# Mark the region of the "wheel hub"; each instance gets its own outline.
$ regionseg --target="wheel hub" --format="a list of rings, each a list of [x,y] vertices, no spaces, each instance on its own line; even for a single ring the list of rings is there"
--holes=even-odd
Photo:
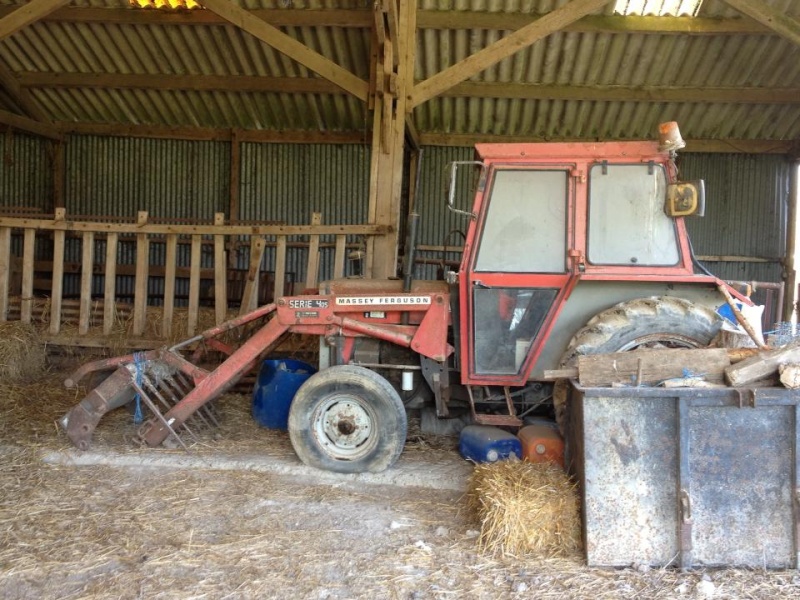
[[[321,404],[315,413],[312,426],[312,431],[319,442],[332,457],[344,460],[352,460],[369,450],[373,429],[373,419],[367,406],[355,397],[347,397],[337,396]]]

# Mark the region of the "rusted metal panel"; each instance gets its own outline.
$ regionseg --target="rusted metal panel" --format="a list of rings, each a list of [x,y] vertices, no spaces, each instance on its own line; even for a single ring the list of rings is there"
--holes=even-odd
[[[572,388],[572,452],[570,463],[580,482],[584,515],[585,554],[589,566],[742,566],[766,568],[797,568],[796,514],[794,506],[798,482],[796,461],[798,397],[791,390],[767,388],[748,390],[732,389]]]

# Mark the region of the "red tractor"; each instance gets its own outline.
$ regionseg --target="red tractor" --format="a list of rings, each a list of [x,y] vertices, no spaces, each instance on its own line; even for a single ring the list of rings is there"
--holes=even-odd
[[[207,405],[257,364],[289,332],[319,337],[319,372],[308,379],[294,396],[289,415],[289,436],[299,458],[311,466],[341,472],[381,471],[394,464],[406,440],[407,408],[431,401],[439,417],[446,417],[457,407],[468,408],[475,422],[515,427],[525,415],[553,411],[560,417],[564,402],[559,386],[545,380],[545,371],[567,364],[579,354],[621,351],[644,347],[700,347],[708,345],[722,324],[714,308],[724,301],[717,288],[724,283],[707,273],[695,275],[692,252],[683,217],[703,212],[703,182],[678,183],[673,157],[677,144],[650,142],[483,144],[476,146],[476,192],[472,211],[461,211],[469,222],[459,271],[447,273],[446,281],[412,281],[408,265],[403,280],[343,279],[322,283],[318,294],[284,298],[170,348],[88,363],[65,382],[70,386],[92,371],[114,372],[61,420],[75,446],[86,450],[101,415],[140,396],[153,413],[138,435],[152,447],[180,434],[190,418],[212,419]],[[221,350],[227,358],[211,370],[196,365],[201,349]],[[239,346],[230,344],[228,331],[260,327]],[[413,237],[411,233],[405,264],[413,265]]]

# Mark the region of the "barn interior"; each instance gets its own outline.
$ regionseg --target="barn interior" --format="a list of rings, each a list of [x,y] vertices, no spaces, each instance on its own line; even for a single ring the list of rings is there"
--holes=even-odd
[[[410,428],[404,456],[389,474],[336,476],[302,468],[283,432],[266,431],[252,420],[250,398],[258,372],[253,368],[216,405],[221,426],[199,431],[190,448],[134,448],[134,415],[116,410],[97,428],[91,453],[77,452],[56,422],[87,393],[62,386],[68,374],[85,362],[172,345],[285,297],[316,292],[326,280],[400,278],[410,253],[414,280],[441,279],[460,265],[477,180],[467,168],[456,172],[452,211],[447,208],[452,163],[474,161],[476,144],[658,141],[659,123],[677,122],[685,144],[675,159],[681,180],[705,180],[705,216],[685,219],[695,255],[704,268],[764,306],[763,331],[795,334],[798,177],[800,146],[800,4],[791,0],[419,0],[1,0],[0,10],[0,335],[0,363],[19,362],[21,348],[42,348],[0,382],[0,525],[0,589],[5,597],[446,597],[525,597],[537,590],[546,597],[715,595],[719,597],[797,597],[797,564],[685,572],[639,564],[611,573],[585,565],[581,555],[535,558],[481,552],[476,523],[459,507],[471,466],[458,456],[454,439]],[[270,354],[317,364],[319,341],[290,334]],[[420,215],[413,254],[407,240],[411,213]],[[796,528],[797,507],[785,521]]]

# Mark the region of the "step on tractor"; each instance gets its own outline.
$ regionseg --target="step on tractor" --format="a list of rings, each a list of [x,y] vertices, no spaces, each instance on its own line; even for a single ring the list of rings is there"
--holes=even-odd
[[[672,125],[662,127],[659,142],[477,144],[475,161],[452,164],[447,206],[464,217],[463,256],[458,270],[445,273],[444,281],[412,279],[418,216],[410,216],[402,278],[383,280],[349,278],[323,282],[314,294],[284,297],[173,346],[87,363],[65,381],[68,388],[94,372],[108,376],[60,421],[77,448],[89,449],[93,430],[106,412],[140,398],[151,414],[138,431],[139,441],[153,447],[169,440],[179,444],[196,424],[215,420],[209,404],[260,363],[287,333],[317,336],[319,343],[319,370],[302,385],[292,400],[288,422],[289,438],[299,458],[308,465],[337,472],[378,472],[391,466],[402,453],[407,433],[407,410],[425,407],[443,420],[465,412],[473,423],[515,428],[528,416],[545,415],[564,421],[566,390],[563,380],[549,381],[545,373],[574,363],[578,355],[648,348],[694,348],[708,345],[720,329],[721,290],[749,302],[696,263],[683,218],[704,212],[703,181],[678,182],[674,154],[684,143]],[[461,168],[474,171],[475,196],[471,211],[454,207],[454,183]],[[202,362],[212,351],[222,357],[211,366]]]

